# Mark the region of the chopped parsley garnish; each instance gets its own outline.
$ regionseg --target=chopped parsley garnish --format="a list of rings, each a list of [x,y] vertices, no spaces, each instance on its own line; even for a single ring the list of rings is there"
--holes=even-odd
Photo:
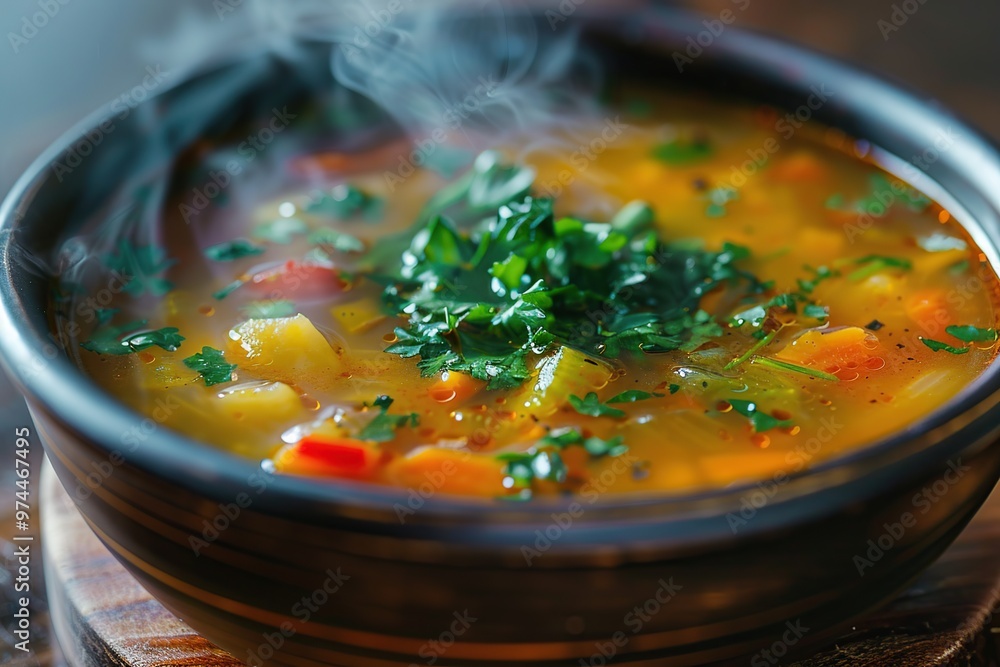
[[[609,399],[606,403],[629,403],[656,398],[663,397],[663,394],[638,390],[627,390]],[[670,385],[671,388],[670,393],[675,393],[679,389],[679,385]]]
[[[997,330],[990,328],[980,328],[970,325],[951,325],[945,328],[946,333],[966,343],[973,342],[993,342],[997,340]]]
[[[264,252],[265,248],[245,239],[237,239],[232,241],[211,246],[204,249],[205,256],[212,260],[224,262],[231,261],[245,257],[260,254]]]
[[[246,317],[250,319],[268,319],[288,317],[295,315],[298,311],[295,303],[289,300],[273,300],[257,301],[249,302],[240,309]]]
[[[704,213],[709,217],[722,217],[726,215],[727,210],[726,206],[732,201],[737,200],[739,196],[737,190],[730,186],[722,186],[711,189],[706,196],[709,202]]]
[[[240,288],[244,284],[244,280],[235,280],[219,290],[218,290],[212,294],[213,298],[220,300],[224,299],[230,294]]]
[[[904,258],[876,255],[871,255],[855,260],[855,264],[861,265],[861,267],[852,272],[847,276],[850,281],[860,281],[884,270],[891,268],[895,268],[906,271],[912,269],[912,263],[908,260]]]
[[[696,137],[689,139],[677,139],[657,145],[652,151],[652,156],[659,161],[676,166],[680,166],[698,163],[712,156],[713,150],[708,140],[702,137]]]
[[[964,354],[970,351],[970,347],[955,347],[946,343],[931,339],[920,337],[920,340],[929,348],[934,352],[945,351],[954,354]]]
[[[382,394],[373,401],[373,406],[380,408],[379,414],[361,429],[357,435],[358,439],[377,442],[387,442],[394,439],[396,429],[409,425],[413,427],[418,425],[419,417],[417,413],[401,414],[389,414],[388,410],[394,399]]]
[[[174,259],[167,258],[162,248],[150,245],[144,246],[136,246],[126,239],[120,239],[114,253],[107,258],[106,264],[110,269],[119,273],[128,278],[123,290],[133,296],[139,296],[148,293],[154,296],[161,296],[173,289],[173,284],[161,275],[174,263]]]
[[[279,244],[289,244],[295,237],[306,233],[308,228],[305,222],[297,218],[277,218],[277,219],[258,225],[253,232],[254,237],[261,238]]]
[[[878,219],[886,216],[893,206],[898,203],[904,203],[914,210],[921,211],[927,208],[931,202],[928,197],[905,183],[899,182],[894,183],[881,173],[874,173],[869,177],[870,193],[846,207],[843,195],[838,193],[831,196],[826,202],[826,206],[831,209],[843,210],[847,212],[868,214]]]
[[[873,319],[872,321],[865,325],[864,329],[865,328],[872,331],[877,331],[881,329],[886,325],[877,319]]]
[[[585,415],[594,417],[607,416],[615,418],[619,418],[624,417],[626,413],[620,409],[614,408],[602,403],[595,392],[590,392],[582,399],[575,395],[570,395],[568,398],[570,405],[579,413]]]
[[[360,216],[369,221],[376,220],[381,216],[383,207],[383,199],[371,195],[354,186],[347,184],[342,184],[334,187],[329,193],[323,193],[308,204],[305,210],[310,214],[326,216],[338,220],[345,220],[356,216]]]
[[[447,218],[436,215],[418,226],[400,260],[372,276],[385,285],[383,300],[391,314],[409,316],[409,326],[396,328],[397,341],[385,351],[405,357],[420,356],[419,366],[427,377],[446,370],[465,372],[488,383],[490,389],[514,388],[531,376],[526,362],[529,354],[542,354],[554,344],[570,346],[591,354],[614,358],[641,352],[690,351],[723,334],[722,327],[699,306],[702,297],[713,290],[737,286],[754,293],[763,289],[760,283],[738,265],[750,255],[746,248],[728,243],[715,252],[687,243],[665,243],[647,228],[653,217],[647,206],[632,204],[627,215],[616,216],[615,223],[591,222],[576,218],[554,218],[552,200],[528,196],[505,203],[471,231],[461,231]],[[520,194],[519,182],[499,189]]]
[[[758,405],[755,402],[741,399],[726,399],[733,409],[738,413],[748,418],[755,432],[760,433],[775,428],[785,428],[793,426],[792,420],[784,420],[778,419],[767,413],[760,410]]]
[[[807,279],[798,279],[797,283],[802,294],[810,294],[815,290],[818,285],[826,280],[839,276],[839,272],[824,265],[814,269],[806,265],[805,269],[813,273],[814,277]]]
[[[344,253],[361,252],[365,251],[365,245],[362,241],[351,235],[328,228],[322,228],[310,233],[307,238],[309,244],[325,251],[334,250]]]
[[[497,459],[505,463],[504,472],[508,479],[509,488],[520,491],[522,500],[529,498],[534,481],[548,481],[561,484],[567,481],[567,470],[559,452],[571,446],[582,446],[594,459],[606,456],[618,456],[628,451],[620,435],[606,440],[596,437],[586,437],[577,429],[566,429],[548,434],[529,450],[521,452],[505,452],[497,455]]]
[[[199,373],[206,386],[210,386],[227,382],[232,379],[232,373],[238,366],[226,362],[223,352],[208,346],[203,346],[202,351],[184,359],[183,363],[189,368]]]
[[[137,352],[152,346],[157,346],[168,351],[175,351],[184,339],[179,333],[177,327],[165,327],[160,329],[145,331],[141,331],[147,324],[147,320],[140,320],[117,326],[105,325],[95,330],[90,340],[80,343],[83,348],[100,354],[123,355]]]
[[[680,385],[676,384],[670,384],[668,388],[670,394],[674,394],[678,392],[681,388]]]

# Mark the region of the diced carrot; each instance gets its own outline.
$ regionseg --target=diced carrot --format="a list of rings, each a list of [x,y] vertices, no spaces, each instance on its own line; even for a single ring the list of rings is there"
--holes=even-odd
[[[800,183],[805,182],[817,182],[827,177],[827,169],[818,156],[814,152],[796,151],[778,162],[771,171],[772,178],[781,181]]]
[[[462,402],[481,391],[486,386],[485,382],[478,380],[467,374],[453,371],[444,371],[439,379],[428,389],[428,395],[438,403]]]
[[[877,370],[874,360],[883,358],[883,351],[877,337],[872,333],[860,327],[845,327],[827,331],[809,330],[774,355],[779,359],[836,374],[843,379],[853,379],[859,373],[855,369]],[[845,373],[848,377],[843,377],[840,373]]]
[[[394,459],[388,466],[386,473],[389,480],[395,484],[413,489],[420,489],[425,486],[432,492],[465,495],[493,497],[508,493],[503,485],[504,475],[504,464],[493,456],[431,446],[416,449],[406,457]]]
[[[943,288],[928,288],[914,293],[905,300],[905,309],[907,316],[921,329],[922,333],[933,336],[943,330],[945,326],[954,322],[955,317],[948,303],[948,293]]]
[[[371,478],[383,460],[383,452],[371,443],[345,438],[333,438],[312,434],[293,444],[282,448],[274,458],[275,467],[281,472],[304,475],[367,479]]]

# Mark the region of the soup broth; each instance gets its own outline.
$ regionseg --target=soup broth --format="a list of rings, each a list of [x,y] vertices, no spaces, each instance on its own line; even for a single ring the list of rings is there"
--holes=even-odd
[[[573,129],[505,138],[501,146],[475,139],[485,151],[452,172],[438,158],[403,170],[399,145],[361,154],[302,154],[284,165],[292,183],[280,197],[257,203],[251,212],[214,205],[191,223],[174,207],[164,211],[168,226],[186,233],[158,249],[122,241],[106,264],[124,273],[126,289],[106,308],[70,310],[81,327],[79,362],[107,391],[164,426],[254,460],[283,473],[411,487],[429,484],[440,493],[513,499],[560,493],[679,493],[790,474],[869,444],[918,420],[953,398],[994,359],[996,278],[971,239],[947,210],[865,158],[868,147],[831,129],[790,126],[776,112],[673,99],[668,103],[633,100],[619,111],[575,120]],[[441,145],[439,156],[462,156],[470,148]]]

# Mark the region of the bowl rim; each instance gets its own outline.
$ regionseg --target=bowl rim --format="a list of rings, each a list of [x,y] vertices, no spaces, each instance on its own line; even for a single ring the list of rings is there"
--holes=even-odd
[[[35,193],[49,177],[52,164],[86,132],[115,114],[106,104],[67,130],[29,166],[0,205],[0,331],[0,361],[28,399],[30,409],[48,411],[56,420],[109,455],[116,450],[123,434],[149,419],[114,399],[60,353],[43,333],[30,326],[27,312],[39,304],[24,304],[13,276],[19,267],[14,243],[22,218],[20,211],[31,205]],[[789,82],[788,63],[806,72],[822,72],[838,80],[852,79],[874,89],[885,100],[911,106],[917,123],[957,126],[964,149],[983,156],[978,167],[989,167],[985,173],[964,172],[961,179],[971,183],[994,211],[1000,212],[1000,188],[989,191],[990,182],[1000,183],[1000,152],[995,144],[967,122],[904,86],[858,67],[776,37],[731,26],[710,48],[709,61],[744,60],[740,67],[768,73],[774,80]],[[1000,356],[969,385],[937,409],[889,435],[788,476],[807,493],[789,493],[776,504],[785,506],[805,494],[845,484],[844,470],[868,477],[910,457],[893,456],[904,444],[939,430],[996,394],[1000,386]],[[218,500],[227,500],[246,488],[247,480],[262,473],[260,464],[165,428],[156,428],[135,451],[125,453],[126,462],[179,486]],[[409,488],[274,475],[259,506],[272,513],[322,517],[335,508],[355,517],[385,519],[399,503],[407,503]],[[494,500],[431,494],[417,514],[422,522],[463,518],[468,525],[486,516],[506,519],[523,533],[551,521],[551,512],[565,509],[572,498],[538,498],[523,504],[498,503]],[[751,482],[672,495],[664,492],[603,496],[594,507],[614,511],[644,506],[657,508],[659,522],[704,514],[706,506],[719,508],[716,517],[731,509],[732,502],[757,489],[757,482]],[[651,10],[673,21],[667,32],[697,26],[704,15],[662,8]],[[142,104],[168,94],[201,74],[171,84]],[[940,463],[948,457],[939,447],[933,458]],[[850,113],[859,115],[859,100],[849,103]],[[803,517],[810,513],[802,508],[785,516]],[[213,65],[210,72],[233,65],[229,61]],[[654,41],[657,37],[644,32],[643,40]],[[961,451],[953,441],[947,452]],[[993,269],[1000,267],[994,251]],[[864,466],[880,460],[878,467]],[[592,523],[585,515],[580,523]]]

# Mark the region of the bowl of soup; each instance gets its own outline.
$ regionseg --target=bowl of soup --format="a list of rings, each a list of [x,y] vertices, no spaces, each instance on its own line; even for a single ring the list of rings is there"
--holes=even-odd
[[[766,662],[814,643],[903,587],[956,537],[997,481],[997,287],[1000,161],[993,146],[952,114],[872,76],[795,46],[731,28],[696,56],[684,49],[702,21],[673,11],[585,12],[564,18],[605,79],[595,87],[592,69],[550,71],[562,39],[545,12],[514,17],[542,54],[514,88],[509,78],[482,78],[444,108],[438,125],[412,125],[412,111],[389,113],[373,80],[388,75],[362,43],[306,40],[297,52],[251,56],[194,75],[119,118],[102,111],[47,151],[3,204],[2,360],[22,388],[56,473],[101,540],[153,595],[206,637],[251,664],[696,664],[742,654]],[[471,18],[471,41],[493,39]],[[419,87],[408,93],[414,113],[423,109]]]

